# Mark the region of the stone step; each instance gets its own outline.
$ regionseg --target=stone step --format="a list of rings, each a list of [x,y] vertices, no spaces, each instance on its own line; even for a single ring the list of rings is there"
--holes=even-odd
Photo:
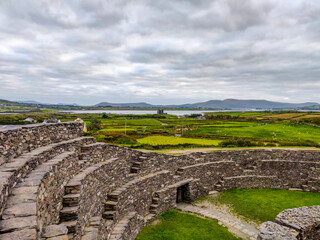
[[[78,219],[77,218],[77,214],[79,207],[80,206],[74,206],[72,207],[64,207],[60,212],[60,221],[63,222],[74,220]]]
[[[148,214],[145,218],[146,223],[148,223],[154,219],[156,215],[153,213],[149,213],[151,214]]]
[[[104,205],[104,210],[107,211],[114,211],[116,210],[117,202],[113,201],[107,201]]]
[[[105,211],[102,213],[102,217],[107,220],[113,220],[116,213],[116,211]]]
[[[73,184],[74,183],[69,183],[64,187],[65,189],[65,194],[80,194],[81,185],[77,183]]]
[[[133,173],[138,173],[140,169],[141,168],[135,167],[131,167],[131,168],[130,172]]]
[[[3,234],[0,235],[0,239],[3,240],[33,240],[37,238],[37,232],[35,228],[33,229],[25,228],[27,229],[18,230],[16,231]]]
[[[88,153],[81,152],[80,154],[79,152],[79,159],[82,160],[86,160],[88,155]]]
[[[12,232],[18,230],[27,229],[25,228],[34,229],[37,227],[37,216],[29,216],[27,217],[21,217],[11,218],[6,220],[2,220],[0,223],[0,233],[5,233]]]
[[[79,203],[80,198],[80,194],[78,193],[76,194],[70,194],[64,195],[63,200],[63,205],[64,207],[68,207],[77,206]]]
[[[8,162],[0,166],[0,181],[1,179],[0,188],[0,193],[8,193],[4,195],[0,194],[0,198],[4,198],[0,203],[0,214],[1,216],[7,201],[7,197],[17,186],[21,187],[28,186],[38,186],[41,182],[41,178],[44,177],[45,172],[49,171],[49,169],[59,161],[58,159],[54,160],[54,158],[68,151],[78,148],[82,144],[84,144],[95,141],[93,138],[83,137],[73,139],[51,144],[43,147],[38,148],[28,153],[23,154],[16,158],[12,159]],[[30,178],[26,180],[26,176],[30,176]],[[32,170],[37,169],[37,172]]]
[[[155,209],[151,209],[150,208],[149,213],[155,215],[157,214],[157,210]]]
[[[36,202],[37,198],[37,194],[29,193],[31,194],[26,194],[16,195],[13,197],[11,197],[9,202],[7,202],[6,208],[12,207],[13,206],[17,204],[28,203]]]
[[[181,174],[185,171],[184,170],[180,168],[178,168],[176,172],[176,174],[180,175]]]
[[[152,204],[159,204],[160,200],[160,198],[156,197],[155,196],[152,200]]]
[[[119,197],[120,192],[115,192],[108,194],[108,200],[117,202]]]
[[[150,205],[150,210],[157,209],[159,205],[157,204],[154,204]]]
[[[75,233],[77,222],[78,221],[73,220],[75,221],[67,221],[62,223],[65,224],[68,230],[68,233]]]
[[[123,235],[125,231],[128,227],[128,226],[133,219],[137,216],[137,213],[135,212],[131,212],[117,223],[112,230],[111,234],[109,239],[112,240],[118,240],[125,239],[122,237],[124,237]]]
[[[19,217],[23,217],[34,216],[36,215],[36,201],[29,203],[20,203],[12,206],[5,209],[2,216],[2,219],[6,220],[7,219]]]
[[[134,162],[132,165],[132,167],[135,167],[140,168],[142,164],[142,162]]]

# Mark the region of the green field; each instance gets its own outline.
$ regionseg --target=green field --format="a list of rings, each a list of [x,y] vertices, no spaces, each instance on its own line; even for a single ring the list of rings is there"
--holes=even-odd
[[[63,121],[70,121],[80,117],[86,122],[88,129],[86,135],[95,137],[98,141],[135,148],[154,150],[195,148],[212,147],[218,148],[261,147],[320,147],[320,113],[304,113],[291,111],[265,112],[245,112],[209,113],[205,115],[205,120],[198,120],[196,115],[188,116],[182,118],[172,115],[127,115],[105,114],[77,114],[51,113],[46,110],[42,110],[41,114],[37,112],[33,113],[6,115],[0,115],[0,124],[24,124],[23,120],[28,117],[32,117],[40,122],[48,118],[57,118]]]
[[[223,240],[234,240],[239,239],[231,234],[225,227],[220,226],[216,220],[209,219],[205,218],[201,218],[187,213],[182,213],[176,210],[170,210],[157,218],[154,222],[150,224],[141,231],[135,240]]]
[[[220,140],[216,140],[200,139],[188,138],[169,136],[149,136],[144,138],[138,139],[137,140],[139,143],[153,145],[153,146],[160,145],[171,145],[188,144],[207,145],[218,146],[218,144],[222,141]]]
[[[280,141],[308,141],[308,140],[320,143],[320,128],[313,127],[304,125],[299,125],[291,123],[285,123],[263,124],[258,124],[250,126],[240,127],[233,127],[223,128],[218,126],[216,127],[211,127],[201,126],[196,130],[192,130],[185,133],[186,135],[205,136],[210,135],[232,137],[244,138],[273,140]]]
[[[276,216],[282,211],[286,209],[295,208],[299,207],[306,206],[320,205],[320,193],[307,192],[283,190],[271,189],[242,189],[238,190],[230,190],[222,192],[216,197],[212,197],[210,196],[199,199],[198,201],[205,200],[209,200],[216,204],[225,204],[231,207],[238,214],[260,223],[267,221],[274,221]]]

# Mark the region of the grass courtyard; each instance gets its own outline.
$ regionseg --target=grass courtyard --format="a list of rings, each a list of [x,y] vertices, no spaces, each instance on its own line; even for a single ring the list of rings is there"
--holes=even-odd
[[[150,224],[141,231],[135,240],[223,240],[235,240],[240,239],[231,234],[225,227],[220,226],[216,220],[209,219],[205,218],[201,218],[191,214],[179,212],[178,210],[170,210],[157,218],[154,222]]]
[[[208,196],[197,200],[199,201],[204,200],[208,200],[216,204],[225,204],[235,211],[234,212],[247,218],[254,221],[259,223],[267,221],[274,221],[277,214],[286,209],[301,207],[306,206],[320,205],[320,193],[296,191],[283,190],[275,189],[240,189],[236,190],[230,190],[219,193],[219,195],[214,197]]]

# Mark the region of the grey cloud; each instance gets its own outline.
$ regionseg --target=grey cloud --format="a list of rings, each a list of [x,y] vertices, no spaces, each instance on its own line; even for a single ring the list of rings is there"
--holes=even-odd
[[[0,2],[0,98],[15,100],[32,99],[47,102],[77,102],[81,104],[93,104],[100,101],[124,102],[133,101],[148,101],[152,103],[181,103],[213,99],[234,98],[264,98],[272,100],[296,102],[303,101],[320,101],[319,93],[320,89],[320,3],[316,0],[254,0],[244,1],[202,0],[198,1],[186,0],[163,1],[141,0],[135,1],[113,0],[109,1],[97,0],[85,1],[73,0],[67,1],[29,0],[18,2],[9,0]]]

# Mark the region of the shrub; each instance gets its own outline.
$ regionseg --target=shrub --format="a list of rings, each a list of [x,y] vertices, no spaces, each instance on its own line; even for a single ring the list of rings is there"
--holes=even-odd
[[[91,121],[92,122],[88,124],[87,127],[88,131],[93,131],[93,130],[97,131],[101,129],[102,125],[100,120],[95,119]]]
[[[247,140],[226,140],[219,143],[220,148],[221,147],[248,147],[259,146],[263,146],[264,144],[260,142],[255,142]]]

